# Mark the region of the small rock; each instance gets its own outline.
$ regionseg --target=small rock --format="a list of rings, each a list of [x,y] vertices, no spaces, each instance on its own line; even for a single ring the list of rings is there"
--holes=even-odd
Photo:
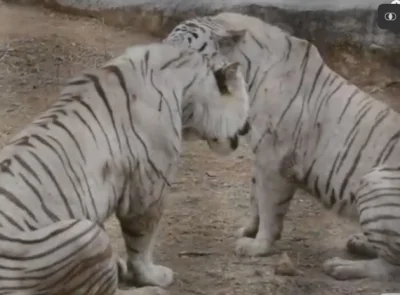
[[[384,48],[383,46],[373,43],[368,47],[372,50],[385,50],[385,46]]]
[[[280,258],[279,259],[277,264],[275,268],[275,274],[278,275],[290,276],[294,276],[298,274],[298,272],[295,267],[292,261],[286,252],[283,252]]]
[[[206,172],[206,175],[209,177],[216,177],[217,176],[216,173],[215,173],[211,171],[210,172]]]
[[[29,65],[34,65],[35,63],[36,56],[35,58],[35,56],[31,54],[27,54],[26,57],[25,57],[28,64]]]
[[[281,277],[275,276],[271,276],[268,281],[268,283],[274,285],[278,287],[281,286],[285,286],[287,279],[285,279]]]
[[[264,273],[260,270],[255,270],[254,273],[255,276],[257,276],[261,277],[263,274]]]

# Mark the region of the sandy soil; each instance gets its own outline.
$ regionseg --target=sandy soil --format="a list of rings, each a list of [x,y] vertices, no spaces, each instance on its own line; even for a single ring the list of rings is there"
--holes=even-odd
[[[156,249],[156,260],[174,269],[177,273],[174,285],[169,288],[172,294],[189,295],[282,294],[315,294],[319,295],[348,294],[376,295],[386,291],[400,291],[400,284],[372,282],[365,280],[346,282],[335,281],[321,273],[320,266],[323,260],[334,255],[347,256],[343,249],[347,236],[356,231],[357,227],[326,212],[308,196],[303,193],[297,194],[285,223],[283,238],[276,246],[277,254],[270,257],[253,259],[236,257],[233,253],[234,233],[248,214],[248,202],[251,156],[245,146],[229,158],[218,158],[210,154],[204,145],[196,143],[186,148],[179,174],[169,197],[168,207]],[[76,18],[38,9],[7,6],[0,3],[0,145],[10,135],[54,101],[60,84],[68,77],[85,67],[94,67],[129,45],[155,40],[149,36],[106,27],[98,20]],[[368,82],[364,78],[366,70],[355,61],[352,68],[343,68],[343,63],[335,65],[340,72],[354,74],[353,80],[400,109],[400,105],[390,96],[399,90],[387,74],[382,73],[373,78],[368,74]],[[295,276],[278,276],[273,273],[281,252],[286,252],[301,272]],[[119,230],[115,220],[109,220],[107,227],[117,251],[124,254]],[[347,58],[355,60],[350,54]]]

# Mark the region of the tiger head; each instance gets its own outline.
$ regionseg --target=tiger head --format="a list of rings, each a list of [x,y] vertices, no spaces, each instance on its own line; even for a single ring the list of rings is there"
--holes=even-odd
[[[246,30],[241,28],[240,29],[228,28],[230,26],[218,19],[219,15],[216,16],[200,17],[184,21],[175,27],[173,29],[163,42],[183,48],[189,48],[197,51],[206,57],[214,59],[217,62],[221,62],[230,58],[229,54],[236,46],[240,41],[244,40]]]
[[[220,38],[216,38],[215,31],[211,29],[206,30],[201,26],[192,25],[193,22],[197,23],[198,19],[194,19],[181,23],[176,27],[163,42],[171,45],[196,51],[205,57],[212,65],[217,84],[224,101],[235,101],[235,98],[246,95],[247,97],[247,86],[241,71],[239,63],[230,63],[227,58],[220,53]],[[208,144],[212,150],[220,154],[227,154],[238,147],[239,143],[239,136],[248,133],[250,126],[247,119],[239,130],[233,135],[226,140],[215,137],[207,140]],[[183,138],[186,140],[191,140],[203,137],[191,126],[184,126],[183,131]],[[185,125],[185,114],[183,114],[183,121]],[[233,108],[235,104],[232,104],[228,107]],[[244,35],[244,30],[239,33]],[[203,21],[203,17],[198,20]]]
[[[200,17],[187,20],[182,22],[172,29],[169,35],[162,42],[183,48],[189,48],[197,51],[205,56],[216,60],[217,62],[223,60],[234,62],[240,62],[247,84],[251,84],[250,74],[251,70],[258,67],[266,69],[275,64],[284,65],[278,62],[287,58],[290,51],[297,52],[297,45],[304,48],[308,42],[296,38],[290,35],[287,28],[282,28],[282,25],[278,26],[269,24],[256,17],[234,12],[223,12],[212,16]]]
[[[206,140],[210,148],[215,152],[222,155],[226,155],[237,149],[239,145],[239,136],[244,129],[248,128],[247,117],[248,117],[249,101],[246,85],[244,78],[241,72],[239,63],[217,62],[214,60],[202,57],[206,62],[209,69],[207,76],[203,81],[208,81],[201,84],[202,89],[195,89],[194,96],[190,103],[186,104],[183,109],[182,116],[182,136],[184,140],[188,140],[201,139]]]
[[[202,17],[194,19],[188,20],[176,26],[163,42],[177,47],[190,49],[197,51],[216,65],[229,64],[228,54],[226,54],[225,49],[231,48],[242,39],[246,32],[242,30],[233,31],[224,29],[223,26],[215,25],[215,20],[211,17]],[[234,63],[228,66],[224,66],[214,72],[216,77],[217,83],[225,100],[228,101],[230,96],[235,96],[234,92],[244,94],[247,90],[246,82],[239,70],[239,63]],[[250,125],[247,119],[242,128],[227,140],[220,140],[216,138],[208,140],[208,144],[212,150],[220,154],[227,154],[238,147],[239,141],[239,137],[247,134],[250,130]],[[185,140],[195,139],[199,137],[194,128],[187,127],[183,129],[183,136]],[[233,87],[227,85],[233,81],[237,81],[234,83],[243,83],[243,88],[239,92],[237,86],[235,91]],[[213,24],[207,27],[207,23]]]

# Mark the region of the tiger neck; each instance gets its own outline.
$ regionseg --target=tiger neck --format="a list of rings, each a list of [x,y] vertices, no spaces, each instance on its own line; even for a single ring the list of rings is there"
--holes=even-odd
[[[316,83],[328,75],[334,76],[338,75],[326,66],[316,47],[310,43],[296,38],[291,40],[291,46],[287,51],[282,50],[276,54],[272,54],[267,50],[249,42],[244,43],[241,47],[241,51],[250,53],[245,56],[241,53],[235,54],[234,60],[239,61],[243,68],[250,96],[251,113],[257,113],[257,104],[267,103],[273,113],[276,114],[284,112],[284,108],[292,101],[297,104],[305,99],[308,105],[303,110],[305,115],[310,110],[309,105],[316,102],[315,101],[322,87],[316,87]],[[253,60],[250,56],[254,56]]]
[[[187,118],[186,117],[191,114],[191,110],[194,104],[193,97],[194,99],[196,93],[200,93],[204,90],[206,78],[202,71],[199,70],[199,65],[197,69],[188,67],[177,69],[179,68],[170,69],[167,71],[165,76],[166,80],[165,85],[167,85],[173,89],[172,94],[175,104],[179,104],[180,108],[180,114],[183,122],[185,122]],[[172,87],[170,86],[175,85]]]

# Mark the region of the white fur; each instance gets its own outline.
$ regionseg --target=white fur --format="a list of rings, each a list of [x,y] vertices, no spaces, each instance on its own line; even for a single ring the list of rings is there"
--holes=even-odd
[[[248,85],[250,96],[250,116],[251,132],[248,139],[255,153],[253,172],[255,181],[251,194],[251,217],[247,225],[239,230],[241,237],[237,243],[237,253],[244,255],[257,256],[271,253],[273,244],[280,236],[284,218],[295,190],[300,187],[317,197],[324,206],[360,222],[365,235],[363,240],[353,238],[349,240],[348,249],[354,252],[374,253],[378,258],[371,260],[352,261],[335,258],[326,262],[323,268],[326,273],[337,279],[347,279],[369,277],[382,279],[400,275],[400,234],[400,169],[400,150],[398,140],[400,133],[400,115],[362,91],[331,70],[324,62],[315,46],[306,41],[291,36],[283,31],[256,18],[240,14],[226,12],[214,16],[189,20],[177,26],[185,30],[171,32],[164,42],[199,50],[200,46],[204,55],[240,63]],[[189,42],[188,37],[192,36],[191,31],[199,36]]]
[[[118,283],[141,286],[151,285],[166,287],[173,282],[173,271],[165,266],[155,265],[153,261],[153,249],[159,222],[162,217],[166,193],[178,166],[181,147],[182,119],[205,139],[217,139],[222,143],[235,135],[247,119],[248,98],[243,79],[237,65],[225,64],[222,76],[226,87],[231,90],[228,97],[219,90],[215,74],[215,66],[196,52],[177,48],[164,44],[151,44],[130,48],[121,56],[109,62],[100,69],[85,72],[71,79],[61,92],[60,98],[55,104],[20,131],[0,153],[0,196],[1,202],[0,227],[0,293],[7,293],[10,285],[14,291],[27,291],[29,285],[35,294],[38,289],[47,294],[68,294],[79,285],[82,292],[89,295],[115,294]],[[111,241],[101,225],[114,213],[119,220],[127,249],[127,260],[122,263],[112,254]],[[159,293],[160,288],[152,288],[153,293]],[[67,281],[59,280],[66,277]]]

